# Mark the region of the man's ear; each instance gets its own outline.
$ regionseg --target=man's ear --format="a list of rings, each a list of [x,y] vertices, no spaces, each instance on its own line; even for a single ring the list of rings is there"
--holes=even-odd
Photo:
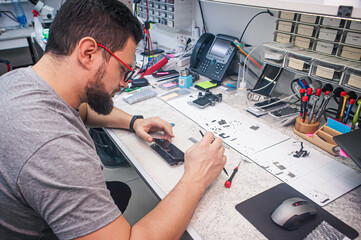
[[[95,56],[98,49],[97,43],[96,42],[93,38],[89,37],[85,37],[80,40],[78,44],[78,51],[77,56],[79,61],[82,66],[88,70],[92,69],[92,67],[95,61]]]

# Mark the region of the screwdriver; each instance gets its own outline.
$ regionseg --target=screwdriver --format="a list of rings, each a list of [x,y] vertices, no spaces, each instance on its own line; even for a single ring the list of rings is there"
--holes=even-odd
[[[234,177],[238,170],[238,168],[242,161],[241,160],[235,169],[234,169],[232,174],[230,178],[226,181],[224,185],[225,185],[226,188],[230,188],[231,186],[233,177]]]
[[[202,131],[200,129],[199,131],[202,137],[204,137],[204,135]],[[228,177],[228,173],[224,167],[223,170]],[[212,142],[213,142],[213,141],[212,140]]]

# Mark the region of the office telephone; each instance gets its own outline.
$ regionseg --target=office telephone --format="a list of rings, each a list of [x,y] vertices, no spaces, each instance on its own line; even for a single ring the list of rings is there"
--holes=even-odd
[[[222,34],[217,34],[216,36],[210,33],[204,33],[199,39],[196,44],[191,56],[190,63],[190,69],[194,71],[215,81],[220,83],[225,75],[234,57],[235,53],[235,47],[231,43],[238,38]]]

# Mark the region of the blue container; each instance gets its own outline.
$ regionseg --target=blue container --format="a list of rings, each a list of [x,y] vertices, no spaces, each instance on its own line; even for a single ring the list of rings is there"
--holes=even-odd
[[[12,0],[12,5],[13,3],[15,13],[18,21],[20,25],[20,27],[25,28],[29,27],[28,26],[27,23],[27,19],[26,17],[20,1],[21,0]]]
[[[191,88],[189,87],[193,86],[193,82],[192,75],[190,73],[189,69],[185,69],[180,72],[179,81],[178,80],[179,84],[179,87],[182,88]]]

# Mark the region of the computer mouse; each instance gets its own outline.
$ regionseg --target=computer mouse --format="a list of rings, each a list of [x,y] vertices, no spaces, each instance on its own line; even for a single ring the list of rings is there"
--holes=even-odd
[[[271,214],[271,219],[278,225],[290,231],[298,229],[301,225],[314,217],[318,213],[314,205],[308,201],[298,197],[293,197],[295,198],[290,198],[283,201]]]

